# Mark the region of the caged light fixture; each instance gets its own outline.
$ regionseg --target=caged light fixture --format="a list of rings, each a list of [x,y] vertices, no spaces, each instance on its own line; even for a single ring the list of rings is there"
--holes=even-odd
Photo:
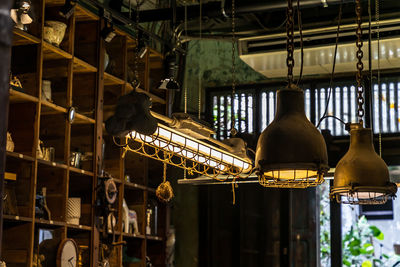
[[[329,170],[326,144],[319,130],[306,118],[304,107],[304,93],[293,81],[293,73],[294,61],[293,57],[294,47],[294,13],[292,0],[288,0],[287,17],[287,55],[288,77],[288,86],[284,89],[277,91],[277,106],[276,115],[273,121],[262,133],[258,141],[256,152],[256,165],[255,169],[261,185],[265,187],[292,188],[305,188],[319,185],[324,181],[323,176]]]
[[[151,135],[144,135],[134,131],[130,132],[127,136],[126,146],[123,148],[127,151],[135,152],[148,157],[165,162],[171,165],[185,169],[190,173],[195,173],[215,178],[219,175],[224,174],[232,175],[239,178],[246,178],[252,169],[252,161],[248,158],[242,158],[208,143],[199,140],[189,135],[187,135],[175,129],[159,123],[155,133]]]
[[[373,144],[373,137],[371,128],[363,128],[364,104],[364,96],[363,98],[364,89],[362,83],[362,75],[363,65],[362,61],[363,53],[362,49],[363,43],[362,39],[361,16],[361,5],[360,0],[356,0],[356,15],[357,28],[356,33],[357,39],[356,43],[357,49],[356,55],[358,59],[356,76],[358,96],[358,112],[359,122],[350,125],[350,146],[348,151],[339,162],[336,167],[334,178],[334,184],[330,193],[330,197],[339,203],[352,204],[382,204],[386,202],[388,198],[394,197],[397,190],[396,184],[390,182],[388,169],[386,164],[383,160],[375,151]]]

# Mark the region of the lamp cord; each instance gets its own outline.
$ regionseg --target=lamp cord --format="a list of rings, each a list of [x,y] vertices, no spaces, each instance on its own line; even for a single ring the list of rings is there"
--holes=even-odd
[[[356,0],[356,5],[355,9],[356,15],[356,25],[357,23],[356,36],[357,36],[356,45],[357,49],[356,56],[358,60],[356,64],[357,70],[356,76],[357,86],[357,91],[358,97],[357,95],[358,113],[359,122],[361,125],[363,124],[364,110],[363,106],[365,101],[364,100],[363,96],[364,90],[362,82],[362,72],[364,67],[362,62],[363,54],[362,48],[363,44],[362,35],[362,26],[361,28],[362,20],[361,15],[362,11],[361,4],[361,0]]]
[[[139,80],[138,66],[139,56],[139,35],[139,23],[140,19],[139,14],[140,5],[139,0],[137,0],[136,5],[136,25],[135,25],[137,44],[135,48],[135,59],[134,57],[135,62],[134,63],[135,67],[134,76],[135,74],[136,86],[138,87],[140,83]]]
[[[300,57],[301,62],[300,67],[300,71],[299,78],[297,82],[297,85],[298,87],[302,78],[303,73],[304,51],[303,39],[302,24],[301,14],[300,7],[300,0],[297,0],[297,12],[298,24],[300,39],[300,50],[301,48]]]
[[[287,55],[286,64],[288,68],[288,72],[287,76],[289,87],[290,88],[293,83],[293,76],[294,60],[293,56],[294,50],[294,17],[293,4],[293,0],[288,0],[288,4],[286,13],[287,19],[286,28],[287,38],[287,42],[286,46],[287,50]]]
[[[382,99],[381,92],[380,69],[380,4],[379,0],[375,0],[375,14],[376,26],[377,50],[378,50],[377,57],[377,68],[378,66],[377,75],[377,80],[379,96],[379,101]],[[380,124],[379,125],[379,132],[378,136],[379,144],[379,154],[381,158],[382,156],[382,136]]]
[[[319,120],[316,127],[319,128],[320,124],[322,121],[322,120],[326,118],[326,116],[328,109],[329,104],[332,92],[333,82],[335,70],[336,63],[336,59],[338,47],[339,38],[340,34],[340,28],[342,16],[342,14],[343,0],[341,0],[339,9],[338,22],[336,34],[335,47],[333,59],[332,71],[331,74],[329,87],[327,100],[326,103],[324,112],[322,116]]]
[[[232,60],[232,85],[231,106],[231,136],[235,136],[237,132],[235,128],[235,116],[234,112],[235,104],[234,105],[235,101],[234,102],[236,91],[236,74],[235,49],[236,40],[235,33],[235,0],[232,0],[232,20],[231,18],[232,26],[232,56],[231,54]]]

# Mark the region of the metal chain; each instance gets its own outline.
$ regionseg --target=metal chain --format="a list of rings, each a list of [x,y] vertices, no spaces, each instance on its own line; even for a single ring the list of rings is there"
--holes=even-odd
[[[198,92],[198,119],[201,119],[201,94],[202,89],[201,72],[202,68],[201,67],[201,58],[199,58],[199,64],[198,81],[199,85]],[[202,35],[202,0],[199,0],[199,5],[200,9],[199,11],[200,15],[199,22],[199,44],[201,50],[201,46],[202,42],[201,43]]]
[[[231,136],[235,136],[237,132],[235,128],[235,121],[234,106],[235,100],[234,102],[236,90],[236,69],[235,54],[236,50],[235,44],[236,46],[235,26],[235,0],[232,0],[232,86],[231,107]]]
[[[362,11],[361,6],[361,0],[356,0],[356,6],[355,10],[356,14],[356,22],[357,26],[356,33],[357,38],[356,45],[358,49],[356,53],[356,56],[358,60],[356,65],[357,69],[356,79],[357,83],[357,90],[358,98],[357,96],[358,107],[358,111],[359,123],[363,124],[364,111],[364,107],[363,109],[364,102],[365,102],[363,97],[364,89],[362,83],[362,72],[364,67],[362,62],[363,54],[362,48],[363,44],[362,35],[362,26],[361,28],[362,20],[361,15]]]
[[[287,36],[287,59],[286,61],[288,69],[288,75],[287,75],[289,86],[293,83],[293,79],[294,57],[293,58],[294,51],[294,15],[293,4],[292,0],[288,0],[287,13],[286,12],[287,20],[286,26]]]
[[[185,73],[184,85],[184,113],[187,113],[187,92],[188,94],[187,85],[187,73]],[[184,26],[185,36],[187,36],[187,5],[186,1],[184,1],[184,5],[185,7],[184,12],[185,10],[184,19]],[[186,170],[185,172],[185,177],[186,175]]]

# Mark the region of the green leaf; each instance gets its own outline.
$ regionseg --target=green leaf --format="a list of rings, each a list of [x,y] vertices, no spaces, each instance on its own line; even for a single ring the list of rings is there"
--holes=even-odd
[[[382,231],[376,238],[379,240],[384,240],[384,235]]]
[[[343,264],[347,266],[351,266],[351,262],[347,261],[349,260],[343,259]]]
[[[389,256],[388,255],[383,253],[382,256],[387,259],[389,259]]]
[[[377,237],[382,233],[380,229],[375,226],[369,226],[370,231],[371,230],[374,237]]]
[[[362,263],[362,267],[373,267],[372,262],[368,260],[367,260]]]
[[[355,238],[354,240],[350,242],[349,246],[351,247],[358,246],[362,243],[361,242],[359,239]]]
[[[374,252],[374,248],[372,244],[368,243],[364,244],[363,246],[360,250],[361,254],[372,254]]]
[[[350,247],[350,251],[352,255],[357,256],[361,254],[360,247],[356,246],[354,247]]]

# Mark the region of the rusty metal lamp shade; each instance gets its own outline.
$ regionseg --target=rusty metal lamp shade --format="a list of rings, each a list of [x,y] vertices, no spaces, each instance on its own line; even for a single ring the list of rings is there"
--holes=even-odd
[[[382,158],[376,153],[373,145],[372,134],[372,130],[368,128],[363,128],[361,124],[352,124],[350,132],[350,147],[348,151],[338,163],[336,169],[334,176],[334,185],[330,193],[331,198],[335,198],[338,203],[353,204],[382,204],[386,202],[389,197],[394,197],[397,190],[396,184],[390,182],[388,169],[386,164]]]
[[[304,92],[292,83],[290,87],[277,91],[277,105],[276,116],[269,126],[263,131],[258,141],[256,152],[256,172],[259,178],[259,183],[266,187],[291,188],[305,188],[319,185],[324,181],[323,176],[329,170],[327,151],[325,142],[319,130],[307,119],[304,109]]]

